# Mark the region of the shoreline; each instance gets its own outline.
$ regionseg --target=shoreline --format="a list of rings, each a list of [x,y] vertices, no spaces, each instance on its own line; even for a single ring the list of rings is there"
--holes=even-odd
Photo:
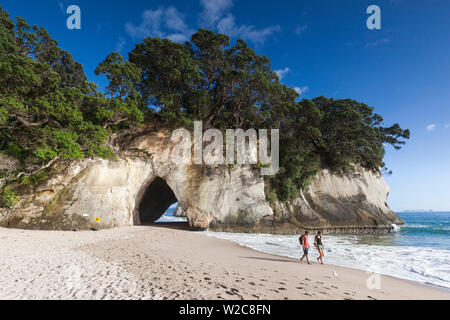
[[[259,226],[258,228],[252,227],[251,228],[239,226],[216,226],[210,227],[207,231],[214,232],[254,234],[258,233],[262,234],[279,235],[296,235],[303,232],[304,230],[308,230],[312,233],[316,233],[317,231],[321,231],[327,235],[384,235],[392,233],[395,227],[405,225],[403,224],[390,224],[392,225],[370,226],[354,226],[350,225],[346,226],[335,226],[337,227],[325,226],[321,227],[315,226],[292,227],[288,228],[285,226],[280,229],[273,227],[263,227]]]
[[[335,234],[326,234],[325,264],[345,267],[366,272],[372,272],[384,275],[450,291],[450,283],[448,279],[448,263],[450,256],[450,251],[444,247],[421,247],[406,243],[404,239],[370,235],[359,235],[349,234],[345,235]],[[282,257],[289,257],[299,260],[302,253],[298,243],[298,235],[258,234],[245,234],[218,232],[205,232],[208,236],[232,241],[246,248]],[[310,257],[311,261],[318,257],[318,253],[311,244]]]
[[[0,252],[0,299],[92,299],[96,300],[133,299],[192,299],[207,300],[218,299],[273,300],[334,299],[338,300],[353,299],[382,300],[405,299],[450,299],[450,293],[447,289],[380,274],[381,288],[370,290],[365,284],[370,274],[361,270],[331,265],[307,264],[291,258],[259,252],[228,240],[220,239],[203,234],[160,226],[141,226],[89,232],[33,231],[0,228],[0,239],[3,248]],[[338,277],[333,277],[333,273],[337,273]]]
[[[419,285],[446,292],[446,293],[450,293],[450,288],[427,282],[422,282],[400,277],[393,276],[386,274],[380,274],[384,277],[388,277],[394,279],[410,282]],[[287,258],[292,259],[295,261],[300,261],[297,259],[286,256],[267,253],[257,250],[251,248],[244,245],[242,245],[231,240],[223,239],[221,240],[229,241],[239,246],[240,247],[254,251],[260,253],[262,253],[282,258]],[[368,272],[364,270],[356,268],[347,267],[329,263],[324,263],[324,265],[332,266],[342,268],[353,270],[360,272]],[[316,262],[311,260],[312,265],[320,265]],[[338,235],[342,235],[340,234],[335,234]]]
[[[399,277],[394,276],[386,274],[379,274],[384,277],[388,277],[390,278],[409,282],[413,284],[419,285],[446,292],[446,293],[450,293],[450,288],[427,282],[422,282],[405,278]],[[259,250],[254,249],[248,246],[242,245],[234,241],[213,236],[206,235],[206,236],[231,242],[242,248],[244,248],[252,251],[269,255],[277,257],[291,259],[300,263],[299,259],[294,258],[287,256],[280,255],[269,253]],[[343,266],[340,266],[336,264],[328,263],[324,263],[324,265],[340,268],[348,269],[360,272],[369,272],[362,269],[355,268]],[[316,261],[316,259],[310,259],[311,265],[320,265]],[[331,235],[340,236],[346,234],[329,234]],[[199,232],[197,233],[201,235],[203,233]],[[209,232],[214,234],[214,231]],[[352,235],[354,234],[349,234]]]

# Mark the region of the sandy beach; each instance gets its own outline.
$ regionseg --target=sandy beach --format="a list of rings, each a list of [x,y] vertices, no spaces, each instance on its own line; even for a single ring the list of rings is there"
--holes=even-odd
[[[96,232],[67,232],[29,231],[0,228],[0,299],[253,299],[298,299],[450,299],[450,291],[386,276],[380,276],[380,289],[368,289],[366,282],[371,275],[363,271],[330,265],[302,264],[298,260],[257,252],[228,241],[214,238],[198,233],[159,226],[141,226],[115,229]]]

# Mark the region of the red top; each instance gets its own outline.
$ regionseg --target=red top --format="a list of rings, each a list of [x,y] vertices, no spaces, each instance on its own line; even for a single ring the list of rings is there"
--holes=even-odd
[[[307,235],[306,234],[303,238],[303,247],[306,248],[310,248],[309,244],[309,240]]]

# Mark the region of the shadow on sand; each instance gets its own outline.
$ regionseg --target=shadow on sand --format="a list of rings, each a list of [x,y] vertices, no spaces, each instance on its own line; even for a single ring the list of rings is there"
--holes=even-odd
[[[188,222],[157,222],[155,223],[148,223],[140,225],[142,226],[147,226],[160,228],[175,229],[180,230],[195,231],[190,228]]]
[[[254,257],[239,257],[242,258],[248,259],[261,260],[277,262],[283,262],[294,263],[298,263],[299,261],[294,260],[278,259],[272,258]]]

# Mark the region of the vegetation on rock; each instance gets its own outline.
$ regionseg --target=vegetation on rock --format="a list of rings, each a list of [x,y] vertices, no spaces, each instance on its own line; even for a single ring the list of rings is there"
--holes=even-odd
[[[367,105],[350,99],[335,100],[324,97],[298,101],[299,96],[294,89],[281,84],[267,57],[260,56],[241,39],[232,45],[228,36],[201,29],[193,35],[191,41],[183,44],[155,37],[146,38],[131,51],[127,62],[119,53],[110,53],[94,72],[107,76],[109,83],[105,93],[99,92],[95,84],[88,81],[80,64],[74,61],[69,52],[63,51],[45,29],[37,26],[30,26],[21,17],[13,24],[7,12],[0,8],[0,152],[21,162],[18,170],[4,170],[1,180],[2,194],[1,206],[8,206],[15,197],[12,188],[23,180],[27,183],[37,180],[23,178],[35,176],[59,159],[78,159],[86,157],[113,157],[114,153],[108,142],[108,136],[150,120],[165,126],[192,125],[193,121],[202,120],[204,129],[213,128],[224,130],[230,128],[280,128],[280,173],[270,179],[268,191],[273,199],[275,195],[282,200],[292,199],[322,167],[327,167],[334,171],[349,171],[353,163],[376,171],[384,166],[383,159],[386,143],[399,150],[411,133],[397,125],[383,127],[383,118]]]

